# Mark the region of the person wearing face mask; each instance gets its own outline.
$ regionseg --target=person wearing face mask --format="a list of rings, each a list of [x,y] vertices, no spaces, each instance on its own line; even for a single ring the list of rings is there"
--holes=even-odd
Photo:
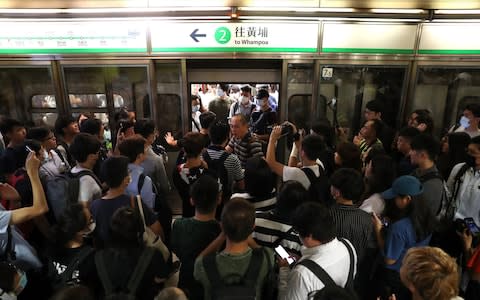
[[[0,262],[0,299],[5,300],[13,300],[17,299],[17,297],[23,290],[26,286],[28,281],[26,273],[19,269],[14,265],[7,262]]]
[[[228,85],[226,84],[219,84],[217,88],[217,97],[209,103],[208,108],[209,111],[211,111],[216,114],[218,122],[219,121],[225,121],[226,123],[229,114],[230,106],[232,105],[232,101],[230,97],[227,95],[226,91],[228,91]]]
[[[459,122],[460,126],[456,128],[455,127],[450,130],[450,132],[454,131],[455,132],[466,132],[472,138],[480,135],[479,122],[480,124],[480,104],[473,103],[466,106],[463,112],[463,114]]]
[[[237,114],[241,114],[245,116],[247,120],[250,120],[250,117],[253,111],[255,110],[256,106],[252,101],[251,90],[250,86],[246,85],[241,88],[241,92],[240,97],[239,97],[237,102],[233,103],[230,108],[229,118],[233,118],[232,117]]]
[[[263,89],[259,90],[256,97],[259,105],[258,110],[253,112],[251,118],[251,123],[252,131],[257,138],[264,141],[268,141],[272,126],[277,123],[277,119],[276,114],[271,108],[268,100],[269,94],[267,90]]]

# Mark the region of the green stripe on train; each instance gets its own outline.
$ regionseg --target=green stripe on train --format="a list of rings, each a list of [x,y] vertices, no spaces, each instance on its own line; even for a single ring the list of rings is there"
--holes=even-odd
[[[0,49],[0,54],[56,54],[75,53],[79,54],[86,53],[126,53],[130,52],[135,53],[141,52],[144,53],[148,52],[146,48],[91,48],[83,49],[67,48],[61,49],[63,48],[39,49],[13,49]]]
[[[408,49],[395,49],[373,48],[324,48],[323,47],[322,52],[329,53],[369,53],[390,54],[414,54],[414,50]]]
[[[160,47],[162,48],[153,48],[151,52],[302,52],[313,53],[317,52],[317,48],[295,48],[273,47],[213,47],[174,47],[166,48]]]
[[[480,54],[480,50],[439,50],[429,49],[425,49],[423,50],[418,50],[419,54],[440,54],[457,55],[461,55],[470,54],[474,55],[476,54]]]

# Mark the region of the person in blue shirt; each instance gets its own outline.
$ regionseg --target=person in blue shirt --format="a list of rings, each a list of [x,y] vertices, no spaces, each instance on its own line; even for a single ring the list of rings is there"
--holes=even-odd
[[[378,244],[381,251],[384,257],[384,266],[382,278],[384,282],[383,286],[395,294],[398,300],[407,299],[412,298],[408,290],[402,285],[399,274],[402,261],[407,251],[412,247],[427,246],[429,243],[433,229],[435,225],[435,219],[422,197],[423,189],[421,182],[416,178],[412,176],[401,176],[394,181],[391,188],[382,193],[382,198],[386,199],[386,216],[382,219],[373,213],[373,221]],[[384,228],[385,223],[390,224]]]

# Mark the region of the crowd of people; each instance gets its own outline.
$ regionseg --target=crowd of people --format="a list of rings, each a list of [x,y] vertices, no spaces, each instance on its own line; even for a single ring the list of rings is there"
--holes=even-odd
[[[198,128],[177,140],[170,133],[161,138],[153,120],[135,120],[135,113],[122,110],[115,116],[116,128],[111,149],[105,144],[102,121],[91,117],[75,119],[70,116],[59,116],[53,129],[45,127],[26,128],[21,121],[5,117],[0,122],[3,146],[0,159],[0,299],[195,299],[421,299],[425,300],[480,299],[480,128],[480,105],[472,104],[465,107],[461,120],[439,141],[433,134],[433,119],[428,110],[417,110],[411,113],[404,127],[396,131],[382,121],[382,103],[374,99],[366,104],[364,126],[350,139],[342,129],[332,127],[328,120],[318,120],[308,128],[297,128],[293,123],[270,120],[269,92],[261,89],[257,94],[263,108],[253,117],[232,104],[221,113],[219,103],[213,102],[199,114]],[[155,144],[162,140],[179,149],[179,154],[173,170],[167,168],[166,157]],[[174,217],[166,195],[178,192],[183,215]],[[284,144],[291,151],[286,163],[280,159]],[[251,90],[242,89],[242,94],[252,104]]]

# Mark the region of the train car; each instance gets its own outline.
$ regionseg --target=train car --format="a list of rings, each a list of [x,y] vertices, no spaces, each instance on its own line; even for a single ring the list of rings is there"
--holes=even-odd
[[[375,98],[383,101],[386,108],[382,118],[394,128],[402,127],[409,112],[418,108],[428,108],[434,117],[436,135],[441,136],[447,128],[456,123],[465,106],[480,99],[480,9],[479,1],[349,1],[327,0],[237,1],[233,0],[177,1],[152,0],[120,1],[11,1],[0,2],[0,114],[20,119],[28,123],[52,125],[59,114],[92,113],[112,127],[114,113],[124,107],[135,111],[138,118],[153,118],[162,134],[169,131],[179,135],[192,129],[190,95],[199,92],[198,86],[212,87],[219,84],[269,85],[277,95],[279,120],[289,120],[306,129],[315,120],[322,118],[335,119],[331,103],[336,103],[336,121],[352,135],[359,130],[366,102]]]

